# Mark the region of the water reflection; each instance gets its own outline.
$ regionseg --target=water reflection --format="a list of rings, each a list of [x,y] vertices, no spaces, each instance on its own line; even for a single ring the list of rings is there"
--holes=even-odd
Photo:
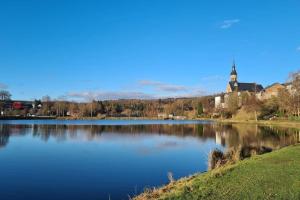
[[[73,140],[101,140],[104,134],[106,139],[115,139],[120,137],[120,133],[124,137],[140,137],[146,135],[170,135],[180,137],[185,137],[192,136],[199,140],[204,141],[214,139],[216,144],[219,144],[226,148],[240,148],[241,146],[264,147],[276,149],[289,145],[294,144],[300,141],[300,134],[299,130],[290,128],[284,128],[269,126],[264,126],[241,124],[222,125],[220,124],[188,124],[181,125],[177,124],[173,125],[162,124],[148,125],[51,125],[47,124],[31,125],[0,124],[0,148],[9,145],[9,138],[13,136],[19,136],[32,135],[33,137],[37,137],[44,141],[48,141],[51,137],[58,141]],[[175,146],[176,144],[172,143],[168,143],[164,146]]]
[[[71,199],[75,200],[92,199],[128,199],[128,195],[134,196],[146,187],[159,186],[168,182],[167,173],[172,171],[175,179],[199,172],[207,171],[209,153],[216,148],[223,150],[236,149],[255,149],[268,148],[275,149],[298,142],[300,138],[299,131],[293,129],[247,125],[224,125],[208,123],[204,124],[179,124],[107,125],[59,124],[16,124],[0,124],[0,181],[0,193],[1,199]]]
[[[236,124],[234,125],[218,125],[214,126],[215,128],[216,142],[224,145],[229,148],[237,148],[243,146],[262,147],[266,147],[272,149],[278,149],[284,146],[294,144],[300,141],[300,134],[299,130],[290,128],[286,128],[270,126],[264,126],[241,124]]]

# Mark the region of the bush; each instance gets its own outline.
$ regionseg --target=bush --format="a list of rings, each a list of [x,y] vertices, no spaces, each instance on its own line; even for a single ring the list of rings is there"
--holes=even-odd
[[[219,167],[226,162],[225,159],[224,153],[220,150],[218,149],[216,149],[214,150],[210,153],[208,166],[209,170],[211,170]]]
[[[234,163],[238,161],[243,159],[248,158],[254,155],[260,155],[266,153],[268,153],[272,151],[272,149],[267,147],[261,146],[241,146],[236,149],[234,148],[229,149],[225,154],[220,150],[218,149],[213,150],[210,154],[208,166],[209,171],[210,170],[221,167],[222,166],[228,163]]]

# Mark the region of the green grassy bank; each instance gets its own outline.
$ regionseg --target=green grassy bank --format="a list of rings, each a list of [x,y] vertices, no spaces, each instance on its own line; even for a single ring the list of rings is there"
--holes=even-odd
[[[249,159],[208,172],[179,180],[163,187],[146,192],[134,198],[135,200],[154,199],[214,199],[268,199],[300,199],[300,145],[290,146],[274,152],[258,156],[255,156]]]

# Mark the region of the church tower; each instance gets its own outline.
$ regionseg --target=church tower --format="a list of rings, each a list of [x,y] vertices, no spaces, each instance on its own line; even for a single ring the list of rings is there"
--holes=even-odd
[[[230,76],[230,81],[233,82],[237,82],[237,73],[236,68],[235,61],[233,61],[232,70]]]

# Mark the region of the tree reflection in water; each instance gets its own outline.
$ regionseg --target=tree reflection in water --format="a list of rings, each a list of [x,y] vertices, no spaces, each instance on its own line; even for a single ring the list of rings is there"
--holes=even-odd
[[[208,162],[209,169],[213,169],[221,166],[229,162],[235,162],[250,157],[254,155],[267,153],[285,146],[291,145],[300,142],[300,134],[299,130],[290,128],[284,128],[269,126],[248,125],[244,124],[240,124],[236,125],[215,125],[216,135],[216,142],[226,146],[227,147],[225,152],[221,152],[221,151],[217,149],[211,152],[209,157]]]
[[[170,125],[166,124],[140,125],[58,125],[40,124],[26,125],[0,124],[0,147],[5,147],[9,142],[9,138],[13,136],[31,135],[34,137],[38,137],[46,142],[51,138],[61,141],[76,139],[94,140],[101,139],[102,134],[110,134],[112,133],[124,136],[138,136],[150,134],[163,135],[171,135],[179,137],[186,137],[191,136],[203,141],[210,139],[214,139],[216,143],[221,145],[229,149],[237,149],[243,147],[260,148],[264,147],[272,149],[276,149],[299,142],[300,138],[300,134],[297,129],[268,126],[264,126],[241,124],[232,124],[228,125],[216,124],[185,124],[181,125],[177,124]]]

